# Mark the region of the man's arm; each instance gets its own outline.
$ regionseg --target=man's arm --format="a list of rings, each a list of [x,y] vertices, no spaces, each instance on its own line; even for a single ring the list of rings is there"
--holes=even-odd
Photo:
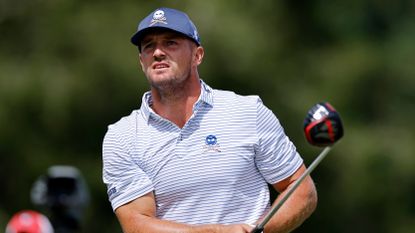
[[[302,224],[314,211],[317,205],[317,193],[313,182],[310,176],[307,176],[271,219],[265,227],[265,233],[285,233],[290,232]],[[289,187],[305,172],[306,168],[303,164],[293,175],[273,185],[274,189],[281,193],[272,205],[276,205],[283,196]]]
[[[162,220],[155,217],[156,209],[155,199],[153,193],[149,193],[141,197],[116,209],[115,213],[125,233],[150,233],[154,232],[161,233],[248,233],[253,228],[248,225],[244,224],[221,225],[217,224],[201,225],[192,225],[182,224],[171,221]]]

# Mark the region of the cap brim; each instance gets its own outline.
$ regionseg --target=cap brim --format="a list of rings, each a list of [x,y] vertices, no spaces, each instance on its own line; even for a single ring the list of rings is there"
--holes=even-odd
[[[172,32],[177,33],[193,41],[194,41],[199,47],[200,43],[184,33],[167,27],[159,26],[152,26],[154,27],[149,27],[141,30],[137,32],[132,36],[130,40],[132,44],[136,45],[136,46],[140,47],[140,46],[141,41],[147,33],[153,30],[161,29]]]
[[[132,43],[137,46],[139,46],[141,41],[147,32],[154,30],[161,29],[178,33],[182,34],[184,33],[179,32],[169,28],[160,26],[152,26],[154,27],[149,27],[141,30],[135,33],[131,38],[131,43]]]
[[[130,41],[132,41],[130,42],[137,46],[139,46],[140,38],[140,34],[142,33],[137,32],[131,37]]]

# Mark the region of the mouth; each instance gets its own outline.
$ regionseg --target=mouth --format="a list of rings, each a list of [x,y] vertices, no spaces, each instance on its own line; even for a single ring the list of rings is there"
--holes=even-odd
[[[167,68],[171,67],[167,64],[165,63],[157,63],[153,65],[152,68],[156,70],[158,70]]]

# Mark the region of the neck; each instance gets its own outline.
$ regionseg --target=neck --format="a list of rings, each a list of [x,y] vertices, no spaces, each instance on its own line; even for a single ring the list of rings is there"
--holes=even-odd
[[[200,82],[198,78],[194,78],[187,81],[183,85],[172,87],[163,90],[155,89],[154,86],[151,90],[153,99],[153,103],[152,107],[155,112],[164,118],[169,120],[175,124],[182,129],[193,113],[193,107],[195,103],[198,99],[200,95],[201,91],[201,86]]]

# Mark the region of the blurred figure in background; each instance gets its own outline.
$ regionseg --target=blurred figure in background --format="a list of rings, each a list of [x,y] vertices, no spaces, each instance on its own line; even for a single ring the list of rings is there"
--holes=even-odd
[[[80,230],[82,221],[83,221],[84,211],[89,202],[89,194],[87,186],[81,173],[77,168],[70,166],[51,166],[48,170],[46,175],[40,176],[33,186],[31,194],[31,197],[33,204],[45,210],[49,216],[56,233],[63,233],[76,232]]]
[[[36,211],[32,210],[22,210],[13,215],[6,227],[5,233],[54,233],[53,228],[48,218],[42,214]]]

